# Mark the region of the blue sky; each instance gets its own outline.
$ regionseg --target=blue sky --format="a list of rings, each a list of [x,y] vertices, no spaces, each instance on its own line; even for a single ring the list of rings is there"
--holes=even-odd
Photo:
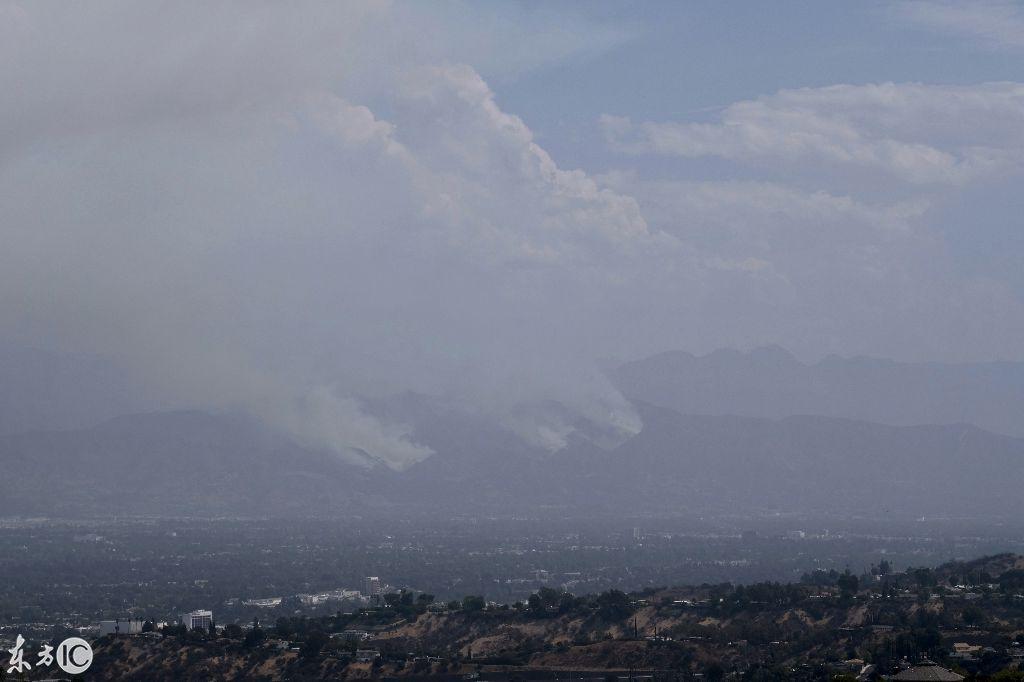
[[[521,115],[560,163],[597,172],[623,165],[623,159],[605,146],[597,120],[603,113],[657,121],[708,119],[728,104],[788,89],[887,82],[968,85],[993,81],[1019,81],[1024,73],[1024,46],[1010,38],[1001,40],[981,35],[964,26],[940,28],[920,17],[943,3],[829,2],[659,2],[628,4],[613,2],[573,3],[552,3],[569,15],[578,14],[599,25],[620,27],[622,40],[598,52],[514,74],[495,74],[498,102]],[[998,274],[1019,293],[1024,292],[1024,268],[1019,268],[1019,256],[1024,254],[1024,237],[1018,221],[1022,198],[1012,189],[1019,178],[1009,176],[944,199],[948,209],[935,217],[935,228],[947,239],[957,267],[970,274]],[[685,178],[751,177],[747,169],[676,160],[646,159],[642,171],[649,176]],[[956,8],[960,13],[1017,17],[1008,29],[1024,35],[1024,10],[1019,3],[962,3]]]
[[[984,44],[969,36],[953,37],[936,33],[901,16],[894,5],[874,2],[782,2],[555,3],[569,13],[578,13],[597,23],[621,27],[623,40],[595,55],[587,55],[515,74],[496,74],[495,87],[501,104],[518,113],[551,145],[566,145],[567,136],[559,131],[608,113],[658,120],[700,116],[705,110],[784,89],[825,86],[837,83],[914,82],[960,84],[1021,78],[1020,51]],[[582,155],[587,144],[574,152]]]

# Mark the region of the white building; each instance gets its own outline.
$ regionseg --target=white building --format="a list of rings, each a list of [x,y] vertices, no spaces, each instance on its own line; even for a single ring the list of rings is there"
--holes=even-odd
[[[344,640],[361,641],[369,639],[370,633],[363,630],[350,629],[342,632],[333,634],[331,638],[339,638]]]
[[[213,622],[213,616],[212,611],[206,610],[198,610],[181,615],[181,622],[188,630],[203,629],[208,629]]]
[[[379,577],[371,576],[365,577],[365,595],[372,597],[382,595],[382,584]]]
[[[241,604],[248,606],[254,606],[260,608],[273,608],[279,606],[282,602],[282,597],[270,597],[272,598],[267,598],[243,600]]]
[[[122,620],[120,619],[99,621],[100,635],[130,635],[141,634],[144,622],[140,619],[130,619]]]

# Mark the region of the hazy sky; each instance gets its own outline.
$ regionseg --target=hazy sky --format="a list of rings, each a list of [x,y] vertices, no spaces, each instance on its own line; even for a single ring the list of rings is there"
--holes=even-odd
[[[778,343],[810,360],[829,352],[934,360],[1024,359],[1024,192],[1024,4],[919,2],[453,3],[30,2],[0,3],[0,339],[5,343],[111,355],[161,397],[176,404],[248,409],[315,445],[362,448],[394,463],[427,455],[402,429],[366,416],[357,398],[410,389],[439,394],[501,416],[522,402],[558,399],[573,411],[630,432],[639,426],[629,407],[601,375],[597,362],[678,348],[695,351]],[[529,438],[556,448],[568,427],[553,418],[525,423],[507,420]]]

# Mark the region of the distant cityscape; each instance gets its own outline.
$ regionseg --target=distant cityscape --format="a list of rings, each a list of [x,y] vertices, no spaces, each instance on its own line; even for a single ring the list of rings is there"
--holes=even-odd
[[[573,675],[580,679],[827,679],[866,682],[883,679],[917,681],[981,679],[1015,680],[1024,673],[1024,555],[1002,554],[970,561],[898,570],[885,558],[861,574],[818,569],[794,583],[713,584],[651,588],[628,594],[613,589],[596,595],[577,595],[561,588],[543,587],[512,605],[469,595],[445,602],[425,593],[392,588],[379,576],[365,576],[364,591],[343,590],[349,610],[328,616],[279,616],[275,621],[217,624],[212,610],[200,609],[181,614],[175,624],[131,618],[107,620],[79,632],[93,638],[105,680],[130,672],[172,677],[270,669],[274,679],[295,679],[435,676],[443,679],[538,680]]]
[[[718,612],[711,592],[701,588],[671,592],[678,585],[733,585],[722,595],[767,581],[800,585],[805,603],[838,603],[845,574],[857,577],[866,604],[879,597],[894,605],[943,602],[950,608],[1016,608],[1019,595],[1008,594],[1009,602],[992,601],[1004,592],[994,577],[960,576],[922,592],[914,573],[949,561],[1009,550],[1024,553],[1024,528],[1007,527],[998,533],[982,532],[968,521],[924,520],[882,531],[872,522],[832,519],[826,527],[809,519],[737,518],[699,522],[652,518],[619,520],[437,519],[417,523],[379,518],[352,525],[309,522],[156,520],[55,522],[39,520],[5,521],[0,540],[0,569],[15,578],[0,587],[0,645],[7,649],[19,634],[32,644],[74,635],[91,639],[130,636],[157,643],[187,634],[241,641],[257,630],[267,646],[298,656],[306,640],[302,629],[316,625],[353,660],[396,666],[394,642],[380,641],[380,633],[421,618],[464,618],[466,613],[527,614],[537,595],[575,595],[589,604],[601,594],[630,593],[634,610],[657,593],[658,613],[670,608],[689,614]],[[960,659],[1013,653],[1012,637],[1002,648],[949,634],[940,660]],[[653,616],[635,635],[645,642],[696,641],[665,619],[655,634]],[[464,659],[465,653],[455,657],[446,645],[427,653],[431,667]],[[875,621],[866,630],[880,637],[899,624]],[[73,557],[72,564],[56,562],[56,556]],[[612,628],[613,639],[630,633]]]

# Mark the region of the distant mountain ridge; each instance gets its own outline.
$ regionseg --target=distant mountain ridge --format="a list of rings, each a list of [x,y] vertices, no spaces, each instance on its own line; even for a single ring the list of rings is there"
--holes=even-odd
[[[685,414],[736,415],[777,419],[795,415],[818,415],[900,425],[971,423],[985,430],[1024,437],[1024,363],[1006,362],[949,364],[933,363],[906,363],[862,357],[846,358],[831,355],[814,364],[804,364],[782,348],[772,345],[745,353],[722,349],[700,357],[678,350],[623,364],[609,372],[614,384],[628,399],[666,407]]]
[[[804,365],[782,349],[771,346],[746,353],[722,350],[702,357],[672,352],[620,366],[610,374],[642,418],[643,430],[623,441],[602,437],[601,426],[578,417],[566,447],[555,453],[525,440],[495,418],[432,396],[411,393],[365,402],[366,411],[388,422],[409,425],[411,439],[436,453],[400,472],[382,466],[360,467],[326,451],[306,448],[247,417],[179,411],[124,415],[87,427],[0,434],[0,470],[3,474],[0,516],[280,516],[448,513],[556,515],[629,512],[686,514],[777,513],[985,517],[1008,517],[1024,513],[1024,439],[1009,434],[1024,433],[1024,365],[1012,362],[977,365],[910,364],[860,358],[830,358]],[[62,371],[34,395],[42,416],[52,406],[45,398],[61,392],[60,376],[86,376]],[[526,408],[573,420],[571,411],[556,403],[537,403]],[[64,401],[56,412],[79,419],[90,413]],[[28,378],[27,369],[8,365],[8,371]]]
[[[329,513],[373,503],[359,493],[367,473],[327,454],[304,449],[242,417],[191,412],[166,412],[121,416],[91,428],[65,431],[37,431],[0,437],[0,467],[4,472],[4,494],[0,499],[0,515],[85,516],[284,516],[319,511]]]
[[[1024,513],[1024,440],[995,434],[967,425],[901,427],[814,416],[770,420],[746,417],[686,416],[661,407],[639,404],[644,430],[612,450],[604,450],[581,438],[555,455],[534,448],[485,420],[453,412],[417,427],[414,438],[432,447],[437,453],[399,473],[382,466],[367,471],[328,453],[304,449],[246,419],[190,413],[164,413],[121,417],[89,430],[37,432],[0,437],[0,467],[5,473],[0,516],[343,516],[392,513],[501,514],[557,515],[613,513],[729,514],[742,513],[856,514],[875,518],[920,516],[1011,517]]]

